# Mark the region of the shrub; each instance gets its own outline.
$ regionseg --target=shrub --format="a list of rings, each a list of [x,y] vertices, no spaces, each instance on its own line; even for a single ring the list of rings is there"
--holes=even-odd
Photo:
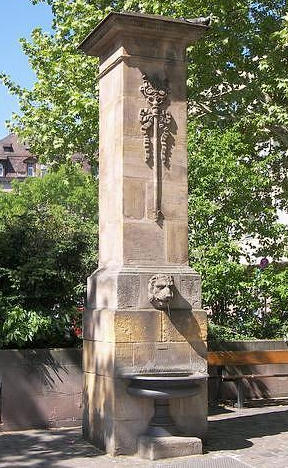
[[[70,342],[72,336],[70,332],[72,319],[75,315],[76,307],[83,304],[86,287],[86,278],[96,268],[98,251],[97,227],[97,182],[91,176],[84,173],[78,166],[61,166],[57,172],[52,172],[42,179],[31,178],[22,183],[15,183],[11,193],[0,193],[0,210],[2,215],[0,222],[0,288],[1,292],[0,303],[1,318],[0,323],[1,346],[24,346],[41,343],[52,344]]]

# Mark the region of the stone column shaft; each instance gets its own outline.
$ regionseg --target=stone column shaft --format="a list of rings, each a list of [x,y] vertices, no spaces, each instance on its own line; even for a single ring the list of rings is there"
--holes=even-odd
[[[205,26],[184,21],[146,15],[112,13],[86,38],[81,47],[88,55],[100,56],[99,83],[100,115],[99,225],[100,239],[99,268],[88,280],[88,303],[84,318],[84,369],[85,377],[84,400],[84,434],[97,445],[113,454],[136,453],[137,437],[144,432],[153,411],[153,402],[129,396],[126,391],[127,382],[120,378],[126,372],[158,372],[180,370],[187,372],[206,372],[206,315],[201,309],[200,276],[188,266],[187,161],[186,47],[204,34]],[[206,429],[206,388],[204,384],[198,398],[173,401],[171,407],[175,420],[184,432],[192,432],[196,436],[203,436]],[[148,293],[152,278],[160,274],[173,278],[174,297],[169,311],[154,306]]]

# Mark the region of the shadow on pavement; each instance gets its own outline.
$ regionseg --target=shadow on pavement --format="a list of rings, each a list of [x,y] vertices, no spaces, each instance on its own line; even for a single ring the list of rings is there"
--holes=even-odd
[[[288,432],[288,412],[286,409],[285,411],[281,411],[251,415],[244,415],[238,416],[236,412],[234,417],[229,417],[226,419],[213,420],[209,422],[208,436],[206,448],[209,452],[213,451],[228,450],[234,450],[247,448],[253,446],[253,442],[250,439],[276,435],[282,433]]]
[[[19,467],[23,466],[38,467],[53,467],[57,466],[57,462],[67,460],[69,467],[69,460],[77,458],[85,458],[98,456],[104,454],[83,440],[79,428],[71,428],[73,429],[49,430],[44,430],[4,433],[0,435],[0,466]]]
[[[104,454],[82,439],[80,428],[71,428],[62,430],[40,430],[4,433],[0,434],[0,467],[7,468],[15,467],[20,468],[28,466],[32,468],[52,468],[62,467],[69,468],[78,466],[84,468],[86,458],[88,467],[92,463],[100,467],[109,466],[114,461],[104,462],[97,458],[93,463],[93,458]],[[219,451],[234,451],[253,447],[253,440],[267,436],[276,436],[282,433],[288,433],[288,410],[275,409],[270,411],[265,411],[251,415],[236,412],[212,416],[213,419],[209,422],[209,432],[205,452],[210,452],[211,456],[215,452],[219,457]],[[135,463],[130,466],[143,466]]]

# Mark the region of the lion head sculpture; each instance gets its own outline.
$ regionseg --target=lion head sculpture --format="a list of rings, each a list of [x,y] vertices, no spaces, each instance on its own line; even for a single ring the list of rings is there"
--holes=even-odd
[[[150,278],[148,285],[148,296],[149,300],[154,307],[160,309],[166,309],[169,305],[173,298],[174,280],[172,276],[163,274],[159,274]]]

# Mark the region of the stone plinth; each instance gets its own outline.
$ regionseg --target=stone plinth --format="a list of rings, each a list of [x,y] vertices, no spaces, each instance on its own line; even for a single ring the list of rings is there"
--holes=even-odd
[[[173,436],[169,437],[159,437],[153,438],[145,436],[140,436],[138,444],[138,451],[140,458],[154,460],[165,458],[172,458],[181,456],[185,456],[198,455],[202,454],[202,443],[200,439],[195,437],[177,437]]]
[[[100,101],[99,201],[99,268],[88,280],[88,301],[84,319],[84,435],[99,447],[114,455],[136,453],[139,436],[144,433],[153,413],[153,402],[128,395],[126,389],[127,383],[120,377],[127,372],[171,372],[176,371],[206,373],[206,315],[201,309],[201,283],[199,275],[188,266],[187,165],[186,132],[186,75],[185,48],[202,36],[208,26],[167,18],[145,15],[112,13],[103,20],[80,46],[88,54],[100,57],[99,97]],[[171,400],[170,411],[179,428],[184,434],[202,438],[206,431],[206,384],[202,383],[201,391],[197,397]]]

